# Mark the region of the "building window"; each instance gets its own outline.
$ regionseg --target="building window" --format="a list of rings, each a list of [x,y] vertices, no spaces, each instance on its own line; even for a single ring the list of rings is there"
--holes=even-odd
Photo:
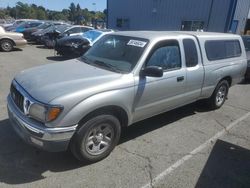
[[[118,28],[129,29],[129,19],[125,18],[126,19],[121,18],[117,18],[116,23],[116,25]]]
[[[207,56],[208,60],[212,61],[217,60],[229,58],[237,57],[241,56],[241,49],[240,44],[238,40],[218,40],[220,41],[214,40],[216,41],[206,41],[205,46]]]
[[[194,31],[203,30],[204,28],[204,22],[202,21],[182,21],[181,30],[186,31]]]

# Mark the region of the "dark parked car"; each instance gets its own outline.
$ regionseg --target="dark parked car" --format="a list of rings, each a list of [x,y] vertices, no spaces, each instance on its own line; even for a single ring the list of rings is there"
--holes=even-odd
[[[59,37],[61,33],[62,34],[63,33],[71,27],[73,26],[70,25],[62,25],[55,27],[55,28],[48,32],[44,34],[41,38],[41,40],[42,44],[43,44],[48,48],[54,48],[56,41]]]
[[[243,41],[245,45],[246,52],[247,58],[247,69],[245,77],[246,79],[250,79],[250,35],[246,35],[248,36],[242,36]]]
[[[64,37],[56,41],[55,49],[57,52],[57,54],[64,56],[72,56],[77,57],[82,55],[97,41],[104,35],[108,34],[113,32],[113,30],[90,30],[81,35],[75,36],[70,36]]]
[[[55,24],[54,24],[47,28],[33,33],[31,35],[31,40],[37,42],[39,44],[41,44],[43,40],[45,34],[49,33],[57,29],[58,28],[64,27],[68,28],[72,26],[69,25],[64,23],[57,23]]]
[[[68,28],[59,28],[49,33],[44,36],[44,45],[48,48],[54,48],[56,40],[64,37],[71,36],[75,36],[82,35],[83,33],[94,29],[91,27],[85,26],[81,26],[77,25],[76,26],[72,26]]]
[[[20,24],[15,28],[10,31],[15,32],[17,32],[22,33],[26,30],[30,28],[38,27],[40,25],[44,23],[44,21],[26,21],[28,22],[24,22]]]
[[[29,28],[22,32],[24,36],[24,38],[28,40],[32,38],[31,37],[32,33],[39,31],[41,31],[51,26],[53,23],[49,22],[46,22],[42,24],[37,27],[35,27]]]
[[[14,20],[16,21],[11,24],[6,26],[4,26],[4,28],[6,31],[10,31],[16,28],[21,24],[28,21],[37,21],[39,20],[27,19],[20,19],[18,20]]]

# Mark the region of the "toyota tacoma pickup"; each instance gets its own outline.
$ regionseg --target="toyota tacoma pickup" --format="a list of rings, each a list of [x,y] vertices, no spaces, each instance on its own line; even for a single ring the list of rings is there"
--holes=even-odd
[[[211,109],[218,109],[223,105],[227,97],[229,88],[242,80],[246,71],[247,61],[242,39],[239,35],[228,34],[197,32],[167,32],[145,31],[129,31],[109,34],[104,36],[88,51],[81,58],[41,66],[22,71],[12,81],[8,98],[8,113],[14,129],[23,140],[39,148],[53,152],[64,151],[70,148],[75,157],[82,161],[96,162],[108,156],[120,140],[121,128],[153,116],[202,99],[206,99]]]

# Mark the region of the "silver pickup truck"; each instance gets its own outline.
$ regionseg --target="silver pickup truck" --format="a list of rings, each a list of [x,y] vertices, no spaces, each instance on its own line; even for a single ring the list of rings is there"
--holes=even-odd
[[[229,88],[243,79],[247,65],[246,54],[241,36],[230,34],[187,32],[174,32],[132,31],[130,32],[119,32],[103,36],[82,58],[47,65],[24,70],[13,79],[8,98],[8,107],[9,117],[15,130],[22,139],[36,147],[51,151],[63,151],[69,148],[78,159],[93,162],[103,159],[113,150],[119,140],[121,129],[134,123],[153,116],[201,99],[207,99],[211,109],[220,108],[226,100]]]

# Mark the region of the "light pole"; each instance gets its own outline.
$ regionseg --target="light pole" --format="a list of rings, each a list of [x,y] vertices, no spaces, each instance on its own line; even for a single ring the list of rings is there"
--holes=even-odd
[[[15,18],[17,21],[17,4],[15,4]]]
[[[94,1],[92,4],[94,7],[94,24],[93,24],[95,28],[97,27],[97,23],[96,12],[96,3]]]
[[[94,7],[94,12],[96,12],[96,3],[94,1],[92,4]]]

